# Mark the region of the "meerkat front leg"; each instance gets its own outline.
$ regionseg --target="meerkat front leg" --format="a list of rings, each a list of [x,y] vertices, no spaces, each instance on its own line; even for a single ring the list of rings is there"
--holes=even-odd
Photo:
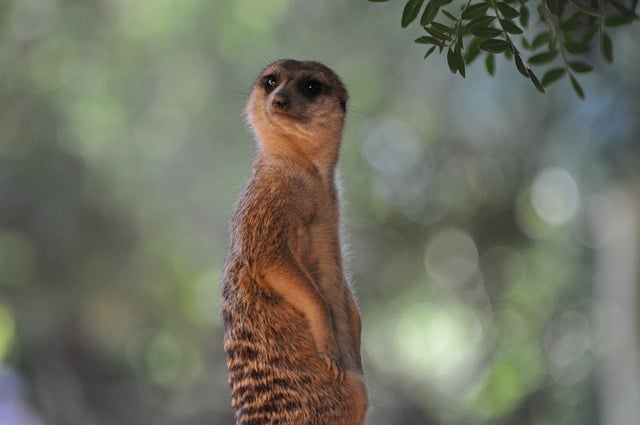
[[[333,329],[332,319],[327,305],[314,284],[305,271],[292,261],[292,264],[280,264],[270,267],[263,272],[262,277],[267,286],[274,291],[306,317],[318,354],[336,379],[341,381],[345,378],[339,349]]]

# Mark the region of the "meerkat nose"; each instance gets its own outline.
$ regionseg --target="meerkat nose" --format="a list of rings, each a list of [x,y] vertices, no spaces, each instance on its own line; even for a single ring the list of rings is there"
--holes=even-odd
[[[273,95],[271,102],[271,106],[282,110],[287,110],[290,104],[289,96],[285,93],[279,92]]]

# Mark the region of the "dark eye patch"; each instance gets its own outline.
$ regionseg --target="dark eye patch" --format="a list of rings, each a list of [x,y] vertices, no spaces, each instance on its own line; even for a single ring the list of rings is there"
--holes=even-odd
[[[261,83],[265,90],[269,93],[275,89],[278,85],[278,80],[277,76],[273,74],[268,74],[270,75],[265,76],[261,79]]]
[[[314,79],[305,79],[300,82],[299,88],[301,93],[307,97],[312,99],[323,93],[327,87],[321,81]]]

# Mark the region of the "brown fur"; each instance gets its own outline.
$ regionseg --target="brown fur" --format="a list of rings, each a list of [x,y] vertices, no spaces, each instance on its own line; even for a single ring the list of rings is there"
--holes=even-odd
[[[339,207],[334,177],[344,122],[347,93],[339,78],[328,68],[316,62],[280,60],[267,67],[256,82],[246,110],[249,123],[257,139],[258,151],[250,180],[237,203],[231,226],[231,246],[225,270],[221,302],[225,333],[225,349],[237,425],[293,424],[298,425],[363,425],[367,402],[360,356],[360,317],[350,288],[343,275],[338,225]]]

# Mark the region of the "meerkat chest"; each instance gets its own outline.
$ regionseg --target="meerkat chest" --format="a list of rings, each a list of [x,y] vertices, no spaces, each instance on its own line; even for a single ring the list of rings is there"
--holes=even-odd
[[[319,282],[328,281],[335,281],[335,277],[341,274],[341,265],[339,241],[337,207],[334,202],[327,200],[325,204],[318,210],[305,230],[307,233],[307,242],[306,251],[307,262],[313,273]]]

